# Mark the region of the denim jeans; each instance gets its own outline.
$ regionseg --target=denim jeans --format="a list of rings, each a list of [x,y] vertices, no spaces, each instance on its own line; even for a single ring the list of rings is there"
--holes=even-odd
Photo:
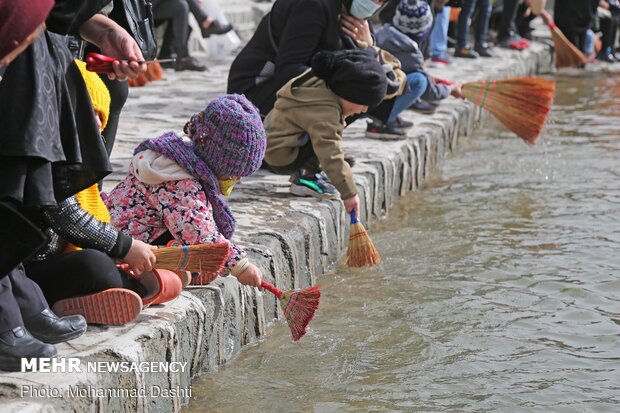
[[[465,0],[458,19],[457,26],[457,49],[461,49],[467,46],[468,40],[468,35],[470,24],[470,20],[476,8],[477,3],[480,2],[479,14],[476,21],[475,28],[476,35],[475,38],[477,45],[481,45],[486,42],[490,17],[492,8],[491,0]]]
[[[414,72],[407,75],[407,86],[402,95],[396,97],[390,114],[387,123],[390,124],[394,122],[399,114],[418,100],[426,90],[428,86],[427,76],[419,72]]]
[[[445,56],[447,53],[447,36],[451,7],[443,7],[442,11],[441,11],[435,15],[435,23],[431,32],[429,40],[430,44],[429,51],[431,57],[436,57]]]

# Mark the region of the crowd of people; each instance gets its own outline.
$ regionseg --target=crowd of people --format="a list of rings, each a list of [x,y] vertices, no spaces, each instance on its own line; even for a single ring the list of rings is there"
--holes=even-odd
[[[520,50],[530,47],[532,14],[529,1],[505,0],[499,12],[490,0],[277,0],[231,65],[226,92],[189,117],[182,133],[170,132],[143,141],[135,150],[127,177],[108,194],[100,193],[100,183],[111,171],[109,160],[128,91],[125,80],[146,72],[144,40],[115,20],[109,9],[126,3],[107,0],[34,0],[27,2],[0,0],[0,173],[0,227],[3,252],[0,262],[0,370],[18,370],[21,358],[52,357],[57,353],[53,344],[83,335],[88,324],[121,325],[135,320],[145,306],[173,301],[188,284],[204,285],[230,273],[242,284],[260,288],[262,273],[248,258],[244,248],[232,241],[236,222],[226,199],[237,182],[260,168],[290,177],[292,195],[342,200],[347,212],[360,211],[360,200],[353,176],[354,158],[343,151],[343,130],[355,120],[368,117],[367,138],[391,140],[405,139],[413,124],[398,116],[407,109],[431,114],[441,100],[451,96],[462,98],[461,84],[432,76],[426,69],[428,64],[450,65],[461,59],[491,58],[494,54],[488,30],[494,28],[496,46]],[[162,22],[168,22],[159,57],[176,56],[175,70],[204,70],[204,65],[188,53],[189,13],[194,15],[203,36],[225,33],[233,28],[209,18],[200,7],[200,0],[150,0],[144,27],[148,30]],[[555,0],[555,23],[586,54],[593,55],[595,30],[603,30],[600,60],[616,61],[617,1]],[[174,272],[157,268],[156,248],[168,245],[191,245],[205,243],[225,243],[229,251],[222,274]],[[75,41],[88,43],[86,49],[117,58],[106,75],[87,71]],[[610,12],[596,25],[599,7]],[[470,43],[470,22],[474,21],[474,45]]]

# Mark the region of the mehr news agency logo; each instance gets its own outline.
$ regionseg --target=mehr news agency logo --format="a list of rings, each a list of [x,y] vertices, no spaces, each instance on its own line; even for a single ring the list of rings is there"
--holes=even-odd
[[[137,362],[123,361],[83,361],[75,357],[68,358],[21,358],[21,373],[131,373],[185,373],[189,367],[189,362],[170,362],[148,361]],[[161,397],[165,398],[182,397],[192,398],[192,386],[171,388],[153,385],[148,390],[144,388],[98,388],[94,386],[70,386],[66,389],[55,387],[37,387],[33,385],[21,385],[21,397],[41,398],[58,397],[86,397],[93,398],[102,397],[106,398],[115,397]]]

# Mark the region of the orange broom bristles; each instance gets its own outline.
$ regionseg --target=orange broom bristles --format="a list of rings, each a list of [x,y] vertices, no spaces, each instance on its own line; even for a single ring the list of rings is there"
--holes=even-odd
[[[552,22],[550,22],[550,27],[555,48],[556,62],[556,67],[561,68],[572,67],[584,65],[587,61],[586,56],[574,45],[570,42],[556,25]]]
[[[307,332],[307,328],[314,316],[318,308],[320,300],[320,286],[316,285],[302,290],[283,291],[263,280],[261,280],[261,286],[275,295],[278,299],[285,316],[294,341],[301,339]]]
[[[154,61],[148,65],[146,75],[145,73],[146,77],[149,81],[154,81],[161,80],[163,77],[163,70],[160,63],[156,60]]]
[[[360,267],[377,265],[382,261],[379,253],[369,236],[366,230],[357,218],[356,215],[355,210],[352,210],[350,215],[351,217],[351,223],[348,248],[347,254],[346,265],[350,267]]]
[[[223,271],[225,263],[229,255],[229,245],[226,243],[211,243],[186,246],[174,246],[161,248],[153,251],[156,257],[156,262],[155,267],[175,271],[182,271],[201,272],[211,274],[218,274]]]
[[[507,128],[516,134],[528,144],[534,144],[538,138],[548,118],[552,105],[555,92],[555,82],[544,78],[523,77],[494,81],[486,81],[466,83],[462,88],[464,97],[475,104],[487,110],[492,114]]]

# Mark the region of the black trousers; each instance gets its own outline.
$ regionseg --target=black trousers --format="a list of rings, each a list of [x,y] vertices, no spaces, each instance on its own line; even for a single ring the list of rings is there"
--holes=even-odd
[[[501,20],[500,27],[498,34],[498,40],[502,40],[508,38],[512,34],[516,33],[516,26],[515,22],[519,3],[519,0],[503,0],[503,11]]]
[[[600,18],[600,28],[602,35],[602,51],[605,52],[609,48],[613,49],[620,21],[620,14],[612,13],[612,18]]]
[[[59,254],[40,261],[31,261],[25,265],[28,276],[38,283],[48,302],[52,304],[59,300],[76,296],[99,292],[111,288],[125,288],[136,292],[141,296],[145,295],[146,291],[140,282],[132,278],[116,266],[113,260],[101,251],[88,249],[72,252]]]
[[[20,264],[6,275],[0,279],[0,334],[19,326],[23,326],[23,319],[33,316],[48,308],[48,304],[39,286],[25,275],[24,266]]]
[[[105,75],[99,75],[109,91],[111,99],[110,110],[106,127],[102,132],[105,140],[105,146],[109,157],[112,151],[117,133],[121,111],[128,97],[128,83],[115,80],[111,80]]]
[[[298,156],[291,164],[282,166],[272,166],[263,161],[262,167],[278,175],[284,175],[291,174],[301,169],[305,169],[312,173],[320,171],[320,165],[309,137],[307,142],[299,148]]]
[[[153,7],[153,16],[156,21],[166,20],[170,20],[170,24],[172,28],[174,46],[178,58],[183,58],[189,55],[187,43],[189,26],[188,20],[189,18],[189,7],[186,0],[151,0]]]

